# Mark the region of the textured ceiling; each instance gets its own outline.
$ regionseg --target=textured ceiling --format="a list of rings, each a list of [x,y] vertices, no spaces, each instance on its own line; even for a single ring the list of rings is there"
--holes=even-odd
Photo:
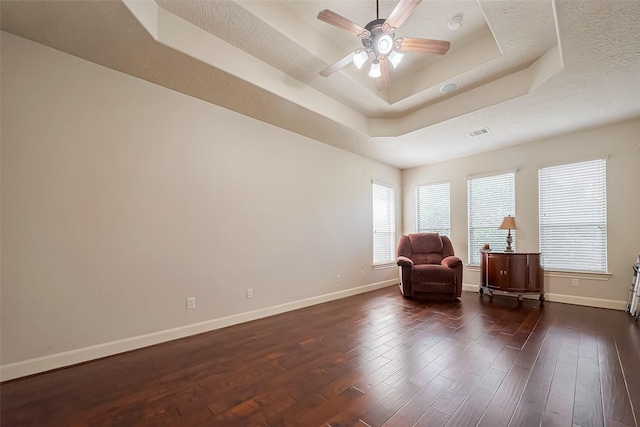
[[[233,110],[334,146],[402,168],[427,164],[526,142],[552,135],[640,116],[640,1],[584,0],[567,1],[561,0],[424,0],[397,32],[397,36],[451,40],[451,50],[444,56],[408,53],[398,69],[390,71],[391,87],[387,91],[377,92],[374,80],[350,64],[326,79],[317,72],[362,45],[357,38],[316,19],[319,10],[329,9],[363,26],[377,17],[374,0],[241,1],[140,0],[84,1],[1,1],[2,30]],[[448,30],[447,21],[456,14],[464,14],[463,26],[457,31]],[[397,0],[380,0],[380,18],[386,17],[397,4]],[[443,95],[438,88],[449,81],[459,84],[459,90]],[[465,133],[487,127],[490,133],[471,139]]]

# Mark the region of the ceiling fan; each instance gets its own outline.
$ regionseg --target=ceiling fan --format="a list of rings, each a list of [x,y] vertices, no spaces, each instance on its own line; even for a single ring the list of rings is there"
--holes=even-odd
[[[413,52],[443,55],[449,50],[450,41],[413,38],[396,38],[396,32],[399,27],[412,13],[422,0],[400,0],[386,20],[379,18],[378,0],[376,0],[377,18],[363,27],[328,9],[318,12],[317,19],[341,29],[360,38],[364,48],[359,48],[320,71],[320,75],[326,77],[352,62],[360,70],[371,56],[373,60],[369,73],[370,77],[376,78],[378,90],[386,90],[390,85],[388,62],[396,69],[403,57],[403,52]]]

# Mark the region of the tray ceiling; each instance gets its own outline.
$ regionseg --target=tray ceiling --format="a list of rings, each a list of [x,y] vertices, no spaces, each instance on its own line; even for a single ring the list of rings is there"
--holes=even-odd
[[[423,1],[397,32],[398,36],[451,40],[451,50],[443,56],[408,53],[398,69],[390,69],[391,88],[380,93],[365,69],[358,70],[351,64],[325,79],[317,72],[362,45],[359,39],[316,19],[319,10],[329,9],[363,26],[376,17],[375,0],[245,1],[132,0],[116,1],[1,1],[2,29],[107,67],[153,82],[331,145],[402,168],[417,166],[527,142],[553,135],[640,116],[640,1],[528,0],[496,1],[448,0]],[[388,16],[397,1],[380,0],[380,18]],[[462,13],[463,25],[457,32],[449,29],[446,22]],[[442,84],[455,83],[459,89],[447,94],[440,92]],[[489,132],[471,139],[467,133],[486,127]]]

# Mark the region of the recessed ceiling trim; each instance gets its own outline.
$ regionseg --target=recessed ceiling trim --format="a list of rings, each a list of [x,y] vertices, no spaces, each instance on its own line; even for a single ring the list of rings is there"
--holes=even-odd
[[[390,91],[390,98],[392,105],[402,106],[408,103],[415,103],[417,99],[427,94],[423,93],[433,87],[438,87],[443,83],[464,73],[468,72],[501,56],[501,53],[492,34],[488,31],[485,36],[460,49],[451,51],[437,62],[425,68],[423,72],[404,79],[394,84]]]
[[[385,130],[381,123],[372,124],[371,128],[385,133],[376,136],[399,136],[457,117],[527,94],[531,85],[532,76],[528,68],[519,72],[509,75],[487,84],[446,99],[434,105],[429,106],[398,119],[393,129],[396,133],[391,133],[391,129]]]
[[[314,55],[324,59],[328,64],[333,60],[330,58],[336,58],[345,54],[343,47],[337,45],[329,40],[321,33],[309,25],[291,10],[280,2],[272,1],[267,2],[263,1],[238,1],[238,5],[264,22],[277,31],[307,50]],[[318,38],[325,40],[322,44],[318,42]]]
[[[498,49],[500,50],[500,52],[501,56],[504,52],[495,34],[495,31],[491,24],[491,23],[487,16],[487,13],[484,6],[483,7],[483,2],[479,1],[478,0],[478,4],[487,24],[492,35],[496,41]]]
[[[399,136],[527,93],[532,81],[518,73],[503,78],[477,89],[489,92],[485,95],[474,95],[475,91],[468,91],[465,96],[458,96],[441,101],[437,107],[429,106],[396,119],[370,119],[339,103],[332,98],[306,85],[302,85],[297,80],[186,20],[158,6],[154,0],[124,0],[125,5],[137,4],[129,9],[138,20],[145,20],[149,26],[149,13],[154,7],[157,12],[157,41],[162,44],[224,71],[355,130],[369,136]],[[477,42],[460,49],[457,53],[429,68],[436,76],[430,79],[452,75],[449,67],[456,66],[471,69],[488,60],[487,56],[498,55],[497,45],[492,34],[488,34]],[[527,80],[526,85],[508,83],[504,89],[505,82],[521,82]],[[140,7],[139,2],[147,3],[146,7]],[[435,85],[429,82],[424,89]]]
[[[562,42],[560,34],[557,5],[555,0],[551,0],[551,4],[553,13],[555,29],[555,31],[561,64],[561,67],[564,68],[564,58],[562,46]]]
[[[151,2],[147,1],[139,1],[123,0],[123,3],[155,40],[158,40],[158,10],[159,8],[155,1]]]
[[[531,86],[531,90],[535,90],[553,76],[564,68],[564,63],[559,45],[557,44],[553,46],[534,62],[530,68],[533,76]]]
[[[160,43],[233,75],[283,98],[364,134],[370,134],[369,122],[367,118],[315,89],[301,83],[290,76],[254,57],[206,31],[158,6],[154,0],[122,0],[137,20],[149,24],[149,11],[155,7],[157,18],[156,39]],[[148,3],[147,7],[136,6],[130,7],[132,3],[142,3]]]

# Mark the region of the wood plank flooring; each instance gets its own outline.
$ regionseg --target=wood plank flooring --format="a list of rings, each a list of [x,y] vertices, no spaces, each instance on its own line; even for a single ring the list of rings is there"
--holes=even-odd
[[[391,287],[71,367],[0,384],[1,426],[157,426],[170,424],[180,426],[490,426],[638,427],[640,408],[640,324],[621,311],[607,310],[528,300],[519,306],[515,297],[495,296],[493,302],[474,293],[464,293],[460,303],[404,300],[396,287]]]

